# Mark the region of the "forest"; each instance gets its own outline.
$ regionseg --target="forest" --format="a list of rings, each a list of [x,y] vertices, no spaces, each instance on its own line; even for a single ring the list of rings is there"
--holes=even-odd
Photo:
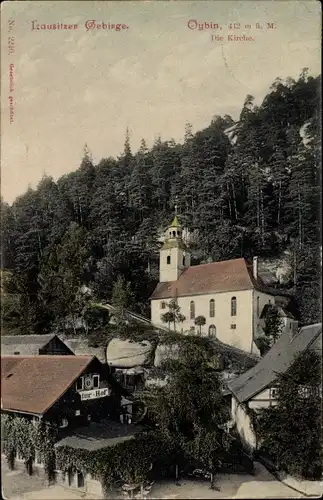
[[[253,256],[278,258],[288,250],[292,269],[288,289],[295,295],[301,325],[320,321],[320,285],[321,253],[320,230],[320,77],[312,77],[305,68],[297,79],[275,80],[260,105],[256,105],[253,96],[247,94],[237,121],[228,116],[214,116],[208,128],[195,132],[192,124],[186,124],[181,143],[159,137],[149,149],[143,138],[138,152],[132,151],[130,137],[127,130],[122,154],[118,158],[106,157],[94,165],[90,150],[85,146],[83,159],[77,171],[64,175],[57,180],[45,175],[35,189],[30,188],[10,205],[1,200],[2,286],[2,333],[40,334],[64,328],[66,318],[83,315],[86,307],[83,289],[90,289],[96,302],[110,302],[114,284],[121,276],[131,289],[131,309],[149,317],[149,298],[158,280],[159,235],[173,217],[175,204],[182,223],[194,236],[190,244],[193,265],[203,262]]]

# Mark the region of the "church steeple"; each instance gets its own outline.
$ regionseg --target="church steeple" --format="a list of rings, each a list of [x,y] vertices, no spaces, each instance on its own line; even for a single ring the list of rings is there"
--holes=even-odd
[[[183,232],[181,224],[177,215],[177,208],[175,205],[175,215],[173,220],[165,233],[165,238],[164,243],[160,251],[160,282],[176,281],[182,273],[185,268],[190,266],[190,255],[183,240]]]

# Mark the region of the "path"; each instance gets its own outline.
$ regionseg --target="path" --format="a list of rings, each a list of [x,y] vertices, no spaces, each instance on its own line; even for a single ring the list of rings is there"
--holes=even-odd
[[[255,476],[245,475],[222,474],[216,478],[216,485],[220,487],[219,491],[211,490],[209,481],[181,479],[179,487],[171,480],[162,480],[154,485],[148,499],[174,500],[185,499],[220,499],[228,498],[232,499],[249,498],[301,498],[302,495],[281,483],[266,470],[264,466],[255,462]],[[93,495],[89,497],[81,491],[68,489],[58,485],[48,487],[47,481],[36,476],[29,476],[21,470],[10,471],[2,459],[2,491],[4,499],[13,500],[76,500],[80,499],[87,500],[94,500]]]

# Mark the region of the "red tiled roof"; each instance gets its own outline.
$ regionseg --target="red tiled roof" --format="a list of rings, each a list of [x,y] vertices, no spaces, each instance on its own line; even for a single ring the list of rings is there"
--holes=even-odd
[[[260,279],[255,280],[252,274],[252,267],[242,258],[236,259],[211,263],[188,267],[182,274],[177,281],[159,283],[153,293],[150,299],[156,299],[205,294],[224,292],[229,292],[253,289],[257,289],[264,292],[270,293],[268,289]]]
[[[59,355],[51,355],[41,356],[1,356],[1,397],[2,409],[19,411],[37,414],[44,414],[66,391],[83,372],[94,358],[93,356]]]

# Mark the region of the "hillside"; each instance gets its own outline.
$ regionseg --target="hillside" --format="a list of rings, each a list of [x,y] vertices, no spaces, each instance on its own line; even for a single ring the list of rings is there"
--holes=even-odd
[[[305,69],[298,79],[276,80],[260,106],[255,106],[253,96],[247,95],[237,123],[228,116],[216,116],[206,129],[193,133],[193,125],[187,124],[182,144],[158,139],[150,150],[143,139],[139,152],[133,154],[127,133],[123,154],[117,159],[107,157],[94,166],[89,150],[85,148],[83,160],[78,170],[55,181],[45,176],[35,190],[30,189],[10,206],[2,201],[2,229],[3,267],[12,272],[2,286],[17,298],[14,303],[3,300],[3,325],[6,331],[18,328],[21,333],[45,333],[55,328],[64,329],[64,318],[83,315],[85,298],[79,292],[81,283],[88,286],[94,291],[96,301],[110,301],[113,285],[120,274],[130,284],[133,310],[149,316],[149,297],[156,284],[160,230],[168,224],[176,205],[182,221],[190,236],[190,248],[194,264],[211,260],[224,260],[243,256],[249,258],[255,255],[268,262],[283,261],[289,275],[281,281],[296,294],[302,323],[316,322],[320,317],[319,176],[320,154],[320,77],[312,78]]]

